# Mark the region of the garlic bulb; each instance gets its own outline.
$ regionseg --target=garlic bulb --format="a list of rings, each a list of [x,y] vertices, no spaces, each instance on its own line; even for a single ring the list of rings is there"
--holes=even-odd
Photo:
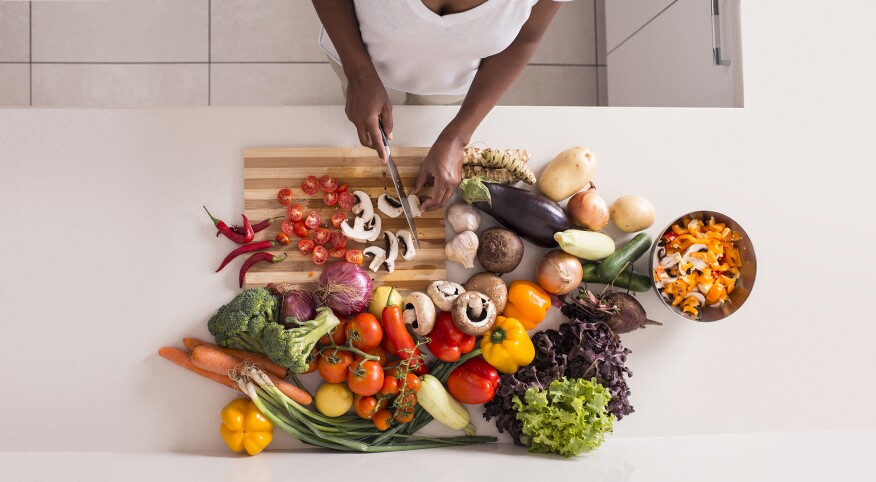
[[[471,205],[465,202],[458,202],[453,204],[448,208],[447,215],[447,219],[456,234],[465,231],[478,231],[481,218],[479,211]]]
[[[479,244],[478,237],[474,231],[463,231],[453,238],[445,247],[445,253],[448,260],[460,264],[466,268],[473,268],[474,262]]]

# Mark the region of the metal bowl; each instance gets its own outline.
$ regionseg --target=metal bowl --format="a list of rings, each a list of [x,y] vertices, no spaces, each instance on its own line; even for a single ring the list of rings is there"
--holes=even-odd
[[[650,276],[652,286],[664,306],[677,315],[687,320],[703,322],[711,322],[721,320],[731,315],[740,308],[749,296],[753,288],[756,275],[756,257],[752,242],[746,232],[735,220],[724,214],[712,211],[694,211],[679,217],[659,232],[658,237],[654,242],[651,249]],[[672,306],[656,286],[653,275],[655,266],[658,261],[657,256],[658,244],[664,233],[674,225],[681,223],[684,217],[698,218],[706,222],[712,217],[719,223],[724,223],[730,228],[741,235],[741,239],[735,243],[740,252],[742,263],[740,274],[733,291],[729,296],[729,300],[720,307],[711,307],[707,305],[700,308],[700,318],[694,318],[682,312],[680,308]]]

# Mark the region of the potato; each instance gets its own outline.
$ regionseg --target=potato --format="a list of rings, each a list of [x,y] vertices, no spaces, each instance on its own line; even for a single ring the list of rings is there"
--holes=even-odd
[[[629,233],[641,231],[650,227],[655,221],[656,213],[653,205],[646,199],[640,196],[634,195],[627,195],[619,198],[612,203],[610,210],[611,221],[622,231]]]
[[[560,201],[576,193],[590,182],[596,166],[596,159],[590,150],[584,147],[578,146],[563,151],[550,162],[538,180],[538,187],[542,194],[554,201]]]

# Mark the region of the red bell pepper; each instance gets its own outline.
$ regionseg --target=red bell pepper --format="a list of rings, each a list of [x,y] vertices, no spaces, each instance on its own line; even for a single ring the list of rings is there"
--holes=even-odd
[[[451,363],[457,361],[461,355],[472,351],[475,346],[475,337],[461,332],[455,325],[449,312],[440,312],[437,316],[433,329],[429,333],[430,342],[427,345],[431,353],[442,361]]]
[[[455,369],[450,375],[447,381],[448,392],[458,401],[465,404],[483,404],[493,399],[496,390],[500,382],[500,376],[497,370],[488,363],[481,356],[469,360]]]

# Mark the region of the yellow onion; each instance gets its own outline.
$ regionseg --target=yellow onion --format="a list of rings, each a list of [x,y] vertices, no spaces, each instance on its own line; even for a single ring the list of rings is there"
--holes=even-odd
[[[600,231],[609,223],[610,217],[610,212],[608,203],[596,192],[595,186],[591,183],[589,188],[574,195],[569,201],[566,208],[572,222],[589,230],[596,231]]]
[[[554,250],[545,254],[539,262],[536,269],[536,278],[538,283],[543,289],[549,293],[557,295],[565,295],[575,290],[581,282],[583,277],[583,268],[578,258],[561,250]]]

